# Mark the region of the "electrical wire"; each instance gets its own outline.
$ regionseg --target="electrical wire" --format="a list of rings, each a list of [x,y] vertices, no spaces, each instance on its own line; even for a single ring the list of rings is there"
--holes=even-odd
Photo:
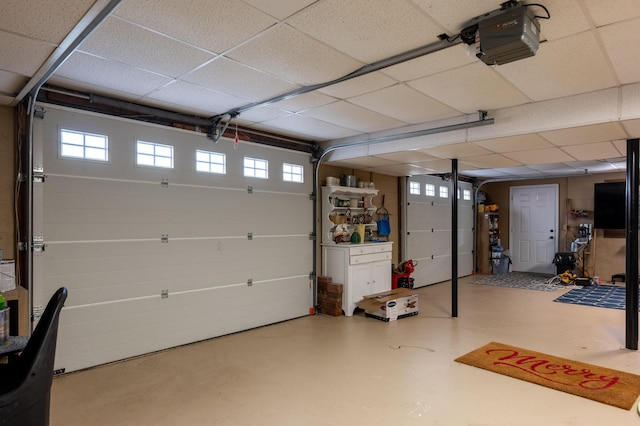
[[[538,3],[532,3],[528,4],[523,4],[524,7],[528,7],[537,6],[542,8],[547,14],[547,16],[534,15],[535,18],[544,19],[549,19],[551,18],[549,10],[543,5]]]

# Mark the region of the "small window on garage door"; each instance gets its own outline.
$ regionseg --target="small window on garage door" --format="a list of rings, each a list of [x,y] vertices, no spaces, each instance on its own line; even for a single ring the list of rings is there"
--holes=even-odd
[[[217,174],[226,174],[226,158],[225,154],[221,153],[212,152],[201,150],[196,150],[196,170],[200,172],[212,173]]]
[[[303,173],[304,171],[303,166],[299,165],[283,163],[283,181],[288,182],[293,182],[302,183],[304,182],[303,177]]]
[[[268,178],[268,164],[267,160],[246,157],[244,159],[244,176],[248,177],[252,177],[266,179]]]
[[[162,168],[173,168],[174,164],[174,147],[172,146],[143,141],[137,141],[136,148],[136,165],[147,166]]]
[[[88,133],[65,129],[61,129],[60,136],[60,153],[61,157],[84,159],[100,161],[108,161],[108,137],[104,135]]]

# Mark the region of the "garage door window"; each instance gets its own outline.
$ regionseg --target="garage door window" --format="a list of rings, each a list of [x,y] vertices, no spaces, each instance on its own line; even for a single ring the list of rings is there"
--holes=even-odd
[[[138,141],[137,144],[136,151],[137,165],[165,168],[173,168],[174,160],[174,153],[173,146],[165,145],[142,141]]]
[[[285,163],[283,165],[283,180],[288,182],[292,182],[303,183],[303,166]]]
[[[94,134],[62,129],[60,140],[60,154],[62,157],[86,159],[100,161],[108,161],[108,138],[104,135]]]
[[[206,151],[200,150],[196,150],[196,167],[197,171],[202,172],[218,174],[226,174],[226,158],[225,154]]]
[[[449,196],[449,192],[448,187],[444,186],[440,186],[439,189],[439,194],[440,198],[448,198]]]
[[[435,197],[435,185],[431,184],[425,184],[425,195],[428,196]]]
[[[410,181],[410,185],[409,190],[410,194],[415,195],[420,195],[420,182]]]
[[[244,176],[249,177],[268,179],[268,162],[265,160],[246,157],[244,159]]]

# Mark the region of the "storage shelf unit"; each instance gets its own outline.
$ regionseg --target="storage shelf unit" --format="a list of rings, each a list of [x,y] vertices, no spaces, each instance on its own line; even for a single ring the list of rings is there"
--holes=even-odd
[[[370,188],[360,188],[337,186],[324,186],[322,189],[322,217],[321,221],[322,237],[322,243],[330,244],[335,243],[334,239],[336,226],[340,220],[344,221],[350,235],[354,232],[356,225],[351,219],[347,221],[345,216],[348,211],[351,213],[351,218],[356,217],[359,224],[364,224],[367,231],[373,232],[377,230],[375,218],[375,213],[377,209],[372,203],[372,198],[378,194],[378,190]],[[359,220],[362,215],[369,216],[370,220],[367,224],[366,220]],[[335,217],[334,221],[330,220]]]
[[[491,254],[492,249],[500,244],[499,213],[495,212],[483,212],[478,214],[477,229],[477,245],[476,249],[477,255],[477,272],[481,274],[492,274]]]

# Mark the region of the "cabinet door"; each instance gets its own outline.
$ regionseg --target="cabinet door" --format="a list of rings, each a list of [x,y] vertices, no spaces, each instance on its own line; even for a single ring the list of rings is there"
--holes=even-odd
[[[370,269],[371,273],[372,293],[376,293],[385,291],[391,289],[391,266],[389,262],[377,262],[372,264]]]
[[[371,273],[371,268],[370,264],[363,264],[365,265],[352,266],[352,281],[350,284],[352,289],[351,300],[354,304],[358,302],[365,296],[376,292],[372,284]]]

